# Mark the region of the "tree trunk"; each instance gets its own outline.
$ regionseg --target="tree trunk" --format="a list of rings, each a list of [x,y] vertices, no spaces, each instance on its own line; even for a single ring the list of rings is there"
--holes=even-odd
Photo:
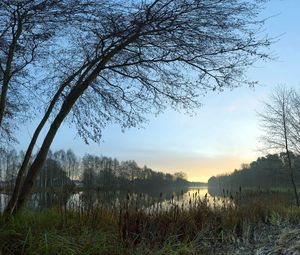
[[[42,167],[45,161],[52,142],[61,124],[72,108],[76,101],[88,86],[88,84],[84,83],[76,85],[74,88],[66,99],[61,108],[59,112],[51,125],[49,130],[45,138],[40,150],[32,164],[29,169],[27,175],[21,188],[20,193],[16,202],[14,208],[12,208],[11,214],[17,213],[17,210],[23,206],[26,198],[30,192],[33,186],[33,183],[37,174]]]
[[[288,160],[288,164],[290,172],[291,182],[293,187],[296,203],[296,204],[299,208],[299,199],[297,191],[297,189],[294,176],[294,172],[293,167],[291,161],[290,154],[289,156],[289,151],[287,148],[286,151]]]
[[[76,101],[82,94],[88,86],[96,77],[98,73],[99,73],[103,66],[102,65],[97,67],[100,68],[99,72],[95,73],[98,69],[93,71],[85,81],[76,85],[69,94],[65,100],[59,112],[51,125],[49,130],[37,155],[35,159],[29,169],[28,172],[14,206],[10,213],[13,214],[17,213],[18,210],[23,207],[26,198],[31,191],[33,186],[34,181],[38,172],[39,172],[43,165],[46,159],[49,150],[55,136],[60,126],[65,118],[72,108]]]
[[[13,214],[17,213],[19,209],[23,207],[27,196],[31,192],[33,185],[35,179],[37,174],[42,167],[46,159],[49,150],[55,136],[59,128],[63,121],[70,111],[77,100],[84,92],[92,82],[96,79],[98,75],[112,57],[133,41],[138,38],[140,31],[140,27],[135,34],[129,37],[124,41],[118,45],[102,57],[102,59],[90,74],[86,77],[85,77],[88,73],[94,66],[95,60],[91,64],[84,72],[79,79],[77,83],[66,98],[59,112],[51,125],[49,130],[37,155],[35,159],[29,169],[28,172],[14,206],[10,213]]]
[[[296,202],[296,204],[299,208],[299,199],[297,191],[297,188],[295,183],[294,176],[293,168],[290,156],[287,133],[288,132],[287,128],[286,119],[286,110],[285,103],[283,100],[282,108],[283,126],[284,130],[285,148],[286,152],[288,161],[288,166],[290,171],[290,175],[293,188]]]
[[[291,179],[294,191],[296,201],[296,205],[299,207],[299,198],[298,196],[297,189],[294,178],[294,173],[293,168],[290,168],[290,171]]]
[[[23,27],[22,25],[23,20],[20,16],[17,21],[17,28],[16,32],[13,36],[13,38],[9,48],[7,61],[6,62],[6,68],[4,74],[1,92],[0,101],[0,128],[2,125],[3,120],[5,113],[6,104],[7,98],[7,94],[10,80],[11,76],[11,72],[14,55],[15,49],[17,45],[17,43],[21,35]]]
[[[30,160],[34,147],[41,131],[45,125],[53,109],[65,87],[80,73],[83,69],[87,67],[86,63],[82,67],[71,76],[63,83],[62,84],[59,89],[54,96],[51,101],[44,116],[37,127],[34,133],[30,143],[25,154],[22,164],[18,172],[12,196],[9,202],[4,211],[4,214],[12,214],[18,198],[21,186],[21,182]]]
[[[15,214],[24,204],[26,198],[32,189],[33,185],[35,179],[37,174],[42,167],[45,161],[52,142],[61,124],[73,105],[74,104],[67,104],[70,102],[66,102],[53,122],[45,138],[40,150],[31,166],[30,167],[21,189],[17,200],[15,204],[10,213]]]

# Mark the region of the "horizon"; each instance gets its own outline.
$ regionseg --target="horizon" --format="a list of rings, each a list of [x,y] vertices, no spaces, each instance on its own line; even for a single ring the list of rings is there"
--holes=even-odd
[[[227,90],[221,93],[217,92],[209,92],[202,100],[203,106],[191,116],[168,109],[158,116],[147,116],[150,122],[143,124],[143,129],[133,128],[124,132],[117,125],[109,125],[104,129],[100,145],[92,143],[86,146],[77,135],[74,127],[70,127],[65,123],[59,131],[51,150],[70,148],[77,154],[82,156],[86,153],[97,155],[105,155],[122,160],[134,160],[140,165],[146,165],[155,170],[172,173],[180,171],[186,172],[190,181],[207,181],[210,176],[233,171],[243,163],[249,163],[263,154],[259,150],[258,138],[260,134],[256,112],[261,110],[261,102],[269,95],[273,88],[279,84],[284,84],[295,88],[299,86],[300,79],[297,77],[300,55],[299,51],[300,37],[297,24],[300,24],[300,18],[296,11],[300,9],[300,2],[289,0],[284,2],[278,0],[266,3],[266,9],[259,15],[263,18],[272,17],[266,20],[265,32],[272,37],[280,36],[279,40],[269,49],[277,56],[276,60],[256,63],[247,73],[250,80],[256,80],[260,83],[252,89],[245,86],[231,90]],[[25,149],[28,144],[36,123],[32,121],[21,127],[17,134],[20,143],[17,145],[17,149]]]

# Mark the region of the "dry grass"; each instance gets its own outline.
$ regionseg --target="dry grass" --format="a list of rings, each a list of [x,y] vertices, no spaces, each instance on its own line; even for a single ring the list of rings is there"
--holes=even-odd
[[[84,210],[79,208],[72,210],[60,208],[36,212],[25,211],[7,221],[0,217],[0,245],[2,254],[179,254],[214,254],[218,249],[220,250],[237,242],[252,242],[255,238],[256,232],[260,224],[275,225],[283,221],[297,224],[300,220],[300,209],[288,206],[276,196],[263,194],[259,198],[258,194],[254,196],[248,196],[243,203],[241,202],[236,205],[224,202],[222,206],[217,206],[205,199],[194,198],[187,210],[175,204],[164,210],[154,209],[150,211],[126,204],[120,209],[109,209],[99,206]]]

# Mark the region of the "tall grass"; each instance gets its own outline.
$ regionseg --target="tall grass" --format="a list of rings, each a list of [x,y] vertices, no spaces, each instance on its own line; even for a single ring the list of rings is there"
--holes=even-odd
[[[147,254],[214,254],[216,249],[238,242],[251,242],[255,237],[258,225],[263,224],[275,225],[284,220],[291,223],[300,223],[300,210],[285,203],[285,199],[273,194],[254,194],[246,197],[235,203],[228,200],[218,201],[210,201],[207,197],[201,198],[194,194],[186,205],[181,205],[172,201],[169,207],[162,209],[162,205],[158,203],[150,210],[146,210],[135,200],[126,199],[122,202],[120,207],[107,208],[100,205],[94,205],[87,208],[75,207],[71,210],[64,207],[49,209],[39,212],[25,211],[7,220],[0,218],[0,246],[2,254]]]

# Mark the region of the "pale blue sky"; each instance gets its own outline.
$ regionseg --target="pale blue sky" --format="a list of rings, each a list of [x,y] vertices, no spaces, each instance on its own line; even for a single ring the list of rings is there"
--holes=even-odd
[[[85,145],[76,134],[74,130],[64,125],[56,137],[51,149],[73,149],[77,154],[82,156],[86,153],[116,157],[120,160],[132,159],[137,161],[140,166],[147,165],[153,169],[168,172],[183,171],[187,173],[190,180],[206,181],[210,176],[220,173],[229,172],[239,167],[241,163],[248,163],[262,155],[258,150],[258,143],[259,129],[256,111],[261,111],[261,101],[269,95],[275,85],[284,84],[297,88],[300,84],[300,17],[299,13],[300,7],[300,0],[270,0],[265,11],[263,12],[262,17],[274,16],[266,22],[265,32],[271,36],[281,35],[280,40],[272,46],[271,51],[278,57],[275,61],[264,63],[258,63],[248,71],[249,79],[258,80],[260,84],[253,89],[246,87],[220,93],[211,93],[203,99],[203,107],[198,110],[193,117],[172,111],[167,111],[157,117],[150,116],[149,123],[145,124],[143,129],[132,129],[122,133],[118,126],[108,126],[103,132],[103,141],[99,144]],[[20,141],[18,148],[26,148],[34,124],[29,124],[21,129],[18,136]]]

